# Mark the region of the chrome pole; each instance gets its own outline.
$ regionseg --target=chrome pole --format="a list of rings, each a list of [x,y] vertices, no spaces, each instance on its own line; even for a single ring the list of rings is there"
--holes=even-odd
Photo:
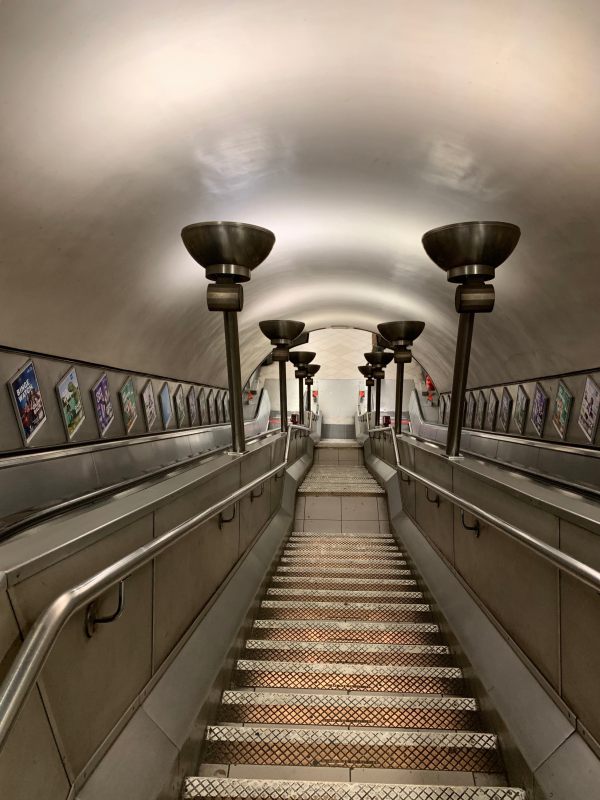
[[[474,323],[474,313],[460,313],[453,376],[451,403],[446,449],[446,454],[451,457],[459,457],[465,402],[465,396]]]
[[[287,386],[286,382],[287,378],[286,373],[286,361],[279,361],[280,406],[281,425],[281,429],[283,432],[287,431],[288,425],[287,396]]]
[[[396,367],[397,365],[396,386],[395,411],[395,433],[400,436],[401,433],[402,410],[403,400],[404,362],[397,361]]]
[[[245,444],[245,435],[243,413],[241,375],[237,313],[232,311],[223,311],[225,334],[230,410],[232,433],[232,451],[238,453],[244,453],[246,449]]]
[[[298,377],[299,393],[299,424],[304,426],[304,381],[303,377]]]
[[[381,378],[375,378],[376,384],[376,390],[375,394],[376,398],[375,403],[375,424],[378,428],[380,424],[380,416],[381,394]]]
[[[367,409],[368,413],[371,413],[372,409],[372,382],[367,381]]]

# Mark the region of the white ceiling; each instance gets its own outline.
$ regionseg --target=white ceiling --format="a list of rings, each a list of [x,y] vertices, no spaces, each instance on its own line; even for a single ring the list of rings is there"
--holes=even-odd
[[[475,384],[598,366],[599,314],[600,166],[600,4],[584,1],[389,0],[269,1],[209,3],[198,0],[121,0],[117,3],[11,0],[0,3],[0,96],[2,103],[0,225],[1,310],[0,343],[198,381],[225,382],[221,320],[205,310],[206,279],[183,248],[178,231],[188,222],[229,218],[270,227],[278,238],[272,253],[245,288],[246,302],[240,321],[244,375],[248,375],[270,349],[256,324],[264,318],[302,318],[312,330],[333,324],[373,330],[377,322],[406,318],[428,323],[414,352],[443,390],[449,387],[456,328],[452,286],[424,254],[419,239],[432,226],[470,219],[500,219],[520,224],[524,234],[514,256],[498,270],[496,310],[476,322],[470,383]]]

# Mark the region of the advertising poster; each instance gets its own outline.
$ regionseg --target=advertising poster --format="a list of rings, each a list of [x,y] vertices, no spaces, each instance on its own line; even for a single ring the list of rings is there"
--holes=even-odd
[[[68,438],[70,440],[83,423],[85,416],[81,392],[75,368],[71,367],[58,383],[56,389],[62,416]]]
[[[208,412],[205,389],[201,388],[199,394],[198,402],[199,410],[199,420],[201,425],[206,425],[210,423]]]
[[[440,398],[438,410],[438,420],[441,425],[444,421],[445,407],[446,400],[445,395],[441,395]]]
[[[510,392],[505,386],[503,389],[499,415],[499,421],[500,429],[505,432],[508,432],[513,401]]]
[[[540,437],[542,436],[547,411],[548,401],[548,397],[539,383],[536,383],[531,411],[531,421],[534,428]]]
[[[40,429],[47,419],[40,388],[33,362],[29,360],[8,383],[9,388],[21,434],[25,445],[29,443]]]
[[[159,394],[159,400],[164,429],[168,427],[173,415],[169,385],[165,382],[162,387]]]
[[[529,398],[522,385],[519,385],[517,389],[517,395],[514,416],[516,427],[521,434],[524,433],[528,407],[529,403]]]
[[[498,407],[498,398],[494,390],[491,388],[487,409],[486,422],[485,424],[487,429],[492,431],[495,430]]]
[[[133,380],[130,376],[123,385],[119,393],[124,421],[126,432],[130,432],[138,417],[137,405]]]
[[[180,384],[175,391],[174,395],[176,415],[177,425],[179,427],[184,427],[186,422],[185,407],[185,400],[182,385]]]
[[[587,377],[578,422],[579,426],[583,431],[587,439],[591,442],[594,440],[597,428],[600,411],[600,387],[591,377]]]
[[[107,374],[105,372],[92,388],[91,392],[100,436],[103,437],[114,420],[114,412],[111,399]]]
[[[554,407],[552,419],[553,424],[562,440],[565,438],[573,401],[573,397],[564,383],[560,380],[558,387],[554,403]]]
[[[444,416],[443,420],[444,424],[448,424],[450,412],[451,404],[451,394],[447,394],[449,395],[446,395],[446,402],[444,410]]]
[[[229,393],[227,390],[224,394],[224,402],[223,400],[224,408],[224,418],[226,422],[230,421]],[[313,394],[315,401],[316,409],[318,412],[318,392],[314,392]]]
[[[475,398],[473,392],[468,392],[467,395],[465,408],[464,425],[467,428],[472,428],[473,426],[475,406]]]
[[[484,426],[485,415],[486,405],[486,398],[484,392],[480,390],[477,400],[476,410],[475,414],[474,427],[481,430]]]
[[[148,380],[142,392],[142,398],[145,418],[146,420],[147,429],[150,430],[157,418],[158,413],[157,409],[156,400],[153,388],[152,381]]]
[[[197,404],[195,387],[193,385],[189,391],[187,397],[187,401],[190,424],[192,426],[196,425],[197,421],[197,411],[198,407]]]
[[[217,422],[217,418],[215,414],[215,409],[213,397],[213,390],[209,390],[207,394],[206,407],[207,405],[207,415],[206,424],[213,424]]]

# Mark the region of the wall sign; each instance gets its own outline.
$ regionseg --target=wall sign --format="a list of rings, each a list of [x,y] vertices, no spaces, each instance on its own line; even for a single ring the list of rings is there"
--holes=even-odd
[[[147,429],[150,431],[158,415],[156,400],[153,388],[152,381],[148,380],[142,392],[142,401]]]
[[[76,371],[73,365],[56,385],[56,390],[62,417],[68,439],[71,440],[83,423],[85,419],[85,415],[80,387]]]
[[[522,435],[524,433],[529,403],[529,398],[523,386],[519,385],[517,389],[517,395],[514,414],[514,418],[517,429]]]
[[[91,390],[92,398],[97,422],[100,436],[104,437],[115,417],[114,411],[111,399],[107,374],[103,373],[99,380],[94,385]]]
[[[500,429],[505,432],[508,432],[513,402],[512,397],[508,389],[505,386],[503,389],[501,403],[500,402],[499,421]]]
[[[531,421],[534,428],[540,437],[542,436],[547,411],[548,401],[548,397],[539,383],[536,383],[531,411]]]
[[[196,425],[197,418],[198,412],[198,407],[196,397],[196,391],[193,385],[189,390],[187,396],[187,402],[190,425],[192,426]]]
[[[30,360],[11,378],[8,385],[24,445],[28,445],[46,421],[46,413],[38,380],[33,362]]]
[[[573,401],[573,396],[569,391],[563,381],[559,381],[557,392],[555,397],[553,414],[552,419],[553,424],[562,440],[565,438]]]
[[[478,395],[476,407],[474,423],[474,427],[478,429],[483,429],[484,425],[486,405],[486,398],[484,392],[480,390]]]
[[[473,392],[467,392],[467,399],[465,409],[464,423],[465,427],[469,428],[473,428],[473,424],[475,407],[475,398]]]
[[[598,420],[600,415],[600,387],[591,377],[587,377],[584,390],[578,421],[579,426],[583,431],[587,439],[591,442],[594,440],[598,424]]]
[[[138,417],[137,404],[133,379],[130,375],[121,388],[119,394],[122,410],[125,428],[127,433],[131,431]]]
[[[491,388],[487,409],[486,421],[485,425],[488,430],[494,431],[496,426],[496,422],[498,407],[498,398],[495,390]]]
[[[185,399],[182,385],[180,383],[176,389],[174,395],[174,400],[176,415],[177,427],[184,427],[186,422],[185,409]]]
[[[168,383],[165,382],[162,387],[159,394],[159,400],[163,425],[166,430],[172,418],[173,414],[170,392]]]

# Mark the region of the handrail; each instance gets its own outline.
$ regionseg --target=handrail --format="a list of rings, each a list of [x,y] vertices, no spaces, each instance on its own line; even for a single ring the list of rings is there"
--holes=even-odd
[[[505,533],[513,539],[543,558],[557,568],[575,578],[594,590],[600,592],[600,572],[548,544],[497,516],[488,512],[471,502],[457,495],[453,492],[434,482],[421,476],[413,470],[401,464],[396,436],[392,435],[396,462],[396,466],[400,472],[407,475],[472,515]],[[372,428],[370,433],[393,432],[387,427]]]
[[[96,599],[107,590],[124,579],[169,548],[192,529],[210,519],[237,502],[264,482],[277,475],[287,464],[292,436],[298,430],[309,436],[309,429],[299,425],[289,425],[283,460],[276,466],[195,516],[128,554],[81,583],[67,590],[54,600],[36,620],[20,649],[0,689],[0,751],[4,745],[11,728],[40,673],[60,632],[76,611]]]

